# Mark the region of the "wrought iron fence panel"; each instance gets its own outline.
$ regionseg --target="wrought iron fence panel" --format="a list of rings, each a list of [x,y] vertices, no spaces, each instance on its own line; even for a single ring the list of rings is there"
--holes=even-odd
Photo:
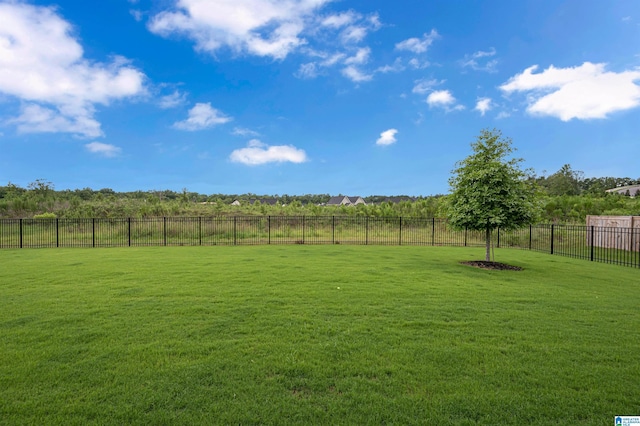
[[[0,248],[21,248],[22,246],[21,232],[22,226],[21,227],[22,219],[3,219],[0,223]]]
[[[636,244],[640,239],[640,229],[636,228],[589,227],[585,227],[587,235],[586,240],[588,244],[592,242],[593,253],[591,255],[591,260],[600,262],[640,267],[640,247]]]
[[[23,247],[37,248],[52,247],[58,247],[57,223],[58,219],[22,219],[22,243]]]
[[[237,216],[233,217],[188,217],[49,219],[0,219],[0,248],[99,247],[146,246],[254,245],[265,244],[333,244],[459,246],[474,247],[485,246],[485,232],[455,229],[443,219],[433,218],[347,216]],[[517,248],[594,261],[636,267],[640,267],[640,228],[621,228],[572,225],[539,224],[512,231],[496,230],[491,234],[492,246]]]
[[[58,242],[57,246],[62,247],[93,247],[93,223],[92,219],[58,219],[57,228],[58,226]]]
[[[95,247],[107,247],[130,246],[130,219],[96,219],[94,235]]]

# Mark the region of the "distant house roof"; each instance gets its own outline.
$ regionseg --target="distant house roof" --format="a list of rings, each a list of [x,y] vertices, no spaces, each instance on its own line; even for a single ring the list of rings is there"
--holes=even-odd
[[[606,190],[606,192],[611,193],[616,193],[624,195],[626,195],[628,190],[628,192],[631,197],[635,197],[636,195],[640,196],[640,185],[631,185],[627,186],[624,186],[610,189]]]
[[[246,201],[242,200],[237,200],[237,199],[232,202],[231,205],[235,206],[239,206],[243,204],[249,205],[253,205],[255,203],[259,201],[261,205],[262,204],[273,205],[277,205],[279,201],[275,198],[265,197],[267,198],[251,198]]]
[[[331,197],[329,201],[325,204],[328,205],[342,205],[345,198],[348,198],[344,196],[333,196],[335,197]]]
[[[342,205],[350,206],[360,204],[367,205],[363,198],[359,196],[352,196],[354,197],[346,196],[336,196],[331,198],[325,205],[331,206],[331,205],[335,206]]]

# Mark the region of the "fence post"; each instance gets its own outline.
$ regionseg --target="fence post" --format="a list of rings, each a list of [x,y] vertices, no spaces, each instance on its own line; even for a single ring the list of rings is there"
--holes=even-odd
[[[552,224],[551,227],[551,233],[550,250],[550,254],[554,254],[554,224]]]
[[[402,217],[400,217],[399,220],[399,245],[402,245]]]
[[[238,217],[234,216],[234,220],[233,225],[234,223],[233,234],[233,241],[234,241],[233,245],[237,245],[237,218]]]
[[[302,219],[302,242],[304,245],[305,241],[305,217],[303,214]]]
[[[19,247],[22,248],[23,248],[23,220],[21,217],[19,220]]]
[[[432,246],[435,246],[435,217],[433,217],[432,220]]]
[[[57,218],[55,219],[56,227],[56,246],[58,249],[59,245],[59,218]]]
[[[92,247],[95,248],[96,233],[95,232],[95,218],[92,218]]]
[[[332,216],[332,244],[335,244],[335,216]]]
[[[268,219],[268,223],[267,221],[268,227],[268,243],[270,246],[271,242],[271,217],[269,214]]]
[[[529,250],[532,250],[532,225],[530,225],[529,228]]]
[[[167,218],[165,217],[163,217],[163,238],[164,246],[167,246]]]
[[[368,238],[369,222],[369,218],[367,215],[365,218],[365,245],[368,245]]]
[[[202,244],[202,218],[200,215],[198,218],[198,230],[199,242],[199,246],[203,245]]]
[[[131,217],[129,217],[128,220],[128,245],[130,248],[131,244]]]
[[[595,244],[594,237],[594,227],[592,224],[590,231],[590,260],[593,261],[594,261],[594,248]]]
[[[633,248],[632,246],[633,251],[637,253],[635,267],[640,267],[640,244],[638,244],[638,248],[636,251],[636,244],[634,244]],[[636,241],[637,243],[638,239],[637,237],[640,237],[640,228],[633,228],[635,229]]]
[[[465,226],[464,235],[464,247],[468,246],[467,245],[467,229]]]

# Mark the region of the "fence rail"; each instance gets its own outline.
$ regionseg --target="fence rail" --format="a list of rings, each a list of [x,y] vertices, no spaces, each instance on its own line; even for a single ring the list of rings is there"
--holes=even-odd
[[[327,216],[237,216],[233,217],[182,217],[106,219],[102,218],[72,219],[0,219],[0,248],[85,247],[157,246],[294,244],[424,245],[437,246],[484,246],[484,232],[453,229],[444,219],[430,218]],[[613,228],[590,226],[540,224],[513,231],[496,230],[492,238],[497,247],[512,247],[589,260],[635,267],[640,267],[640,228]]]

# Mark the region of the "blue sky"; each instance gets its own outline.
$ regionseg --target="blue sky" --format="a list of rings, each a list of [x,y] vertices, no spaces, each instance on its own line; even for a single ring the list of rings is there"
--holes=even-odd
[[[203,193],[394,195],[427,195],[448,193],[448,179],[455,163],[470,154],[470,144],[483,128],[497,128],[512,139],[518,155],[539,174],[556,172],[566,162],[587,176],[640,177],[640,2],[636,0],[474,0],[365,0],[118,0],[0,1],[0,182],[24,186],[37,179],[50,180],[57,189],[111,188],[117,191],[181,189]]]

